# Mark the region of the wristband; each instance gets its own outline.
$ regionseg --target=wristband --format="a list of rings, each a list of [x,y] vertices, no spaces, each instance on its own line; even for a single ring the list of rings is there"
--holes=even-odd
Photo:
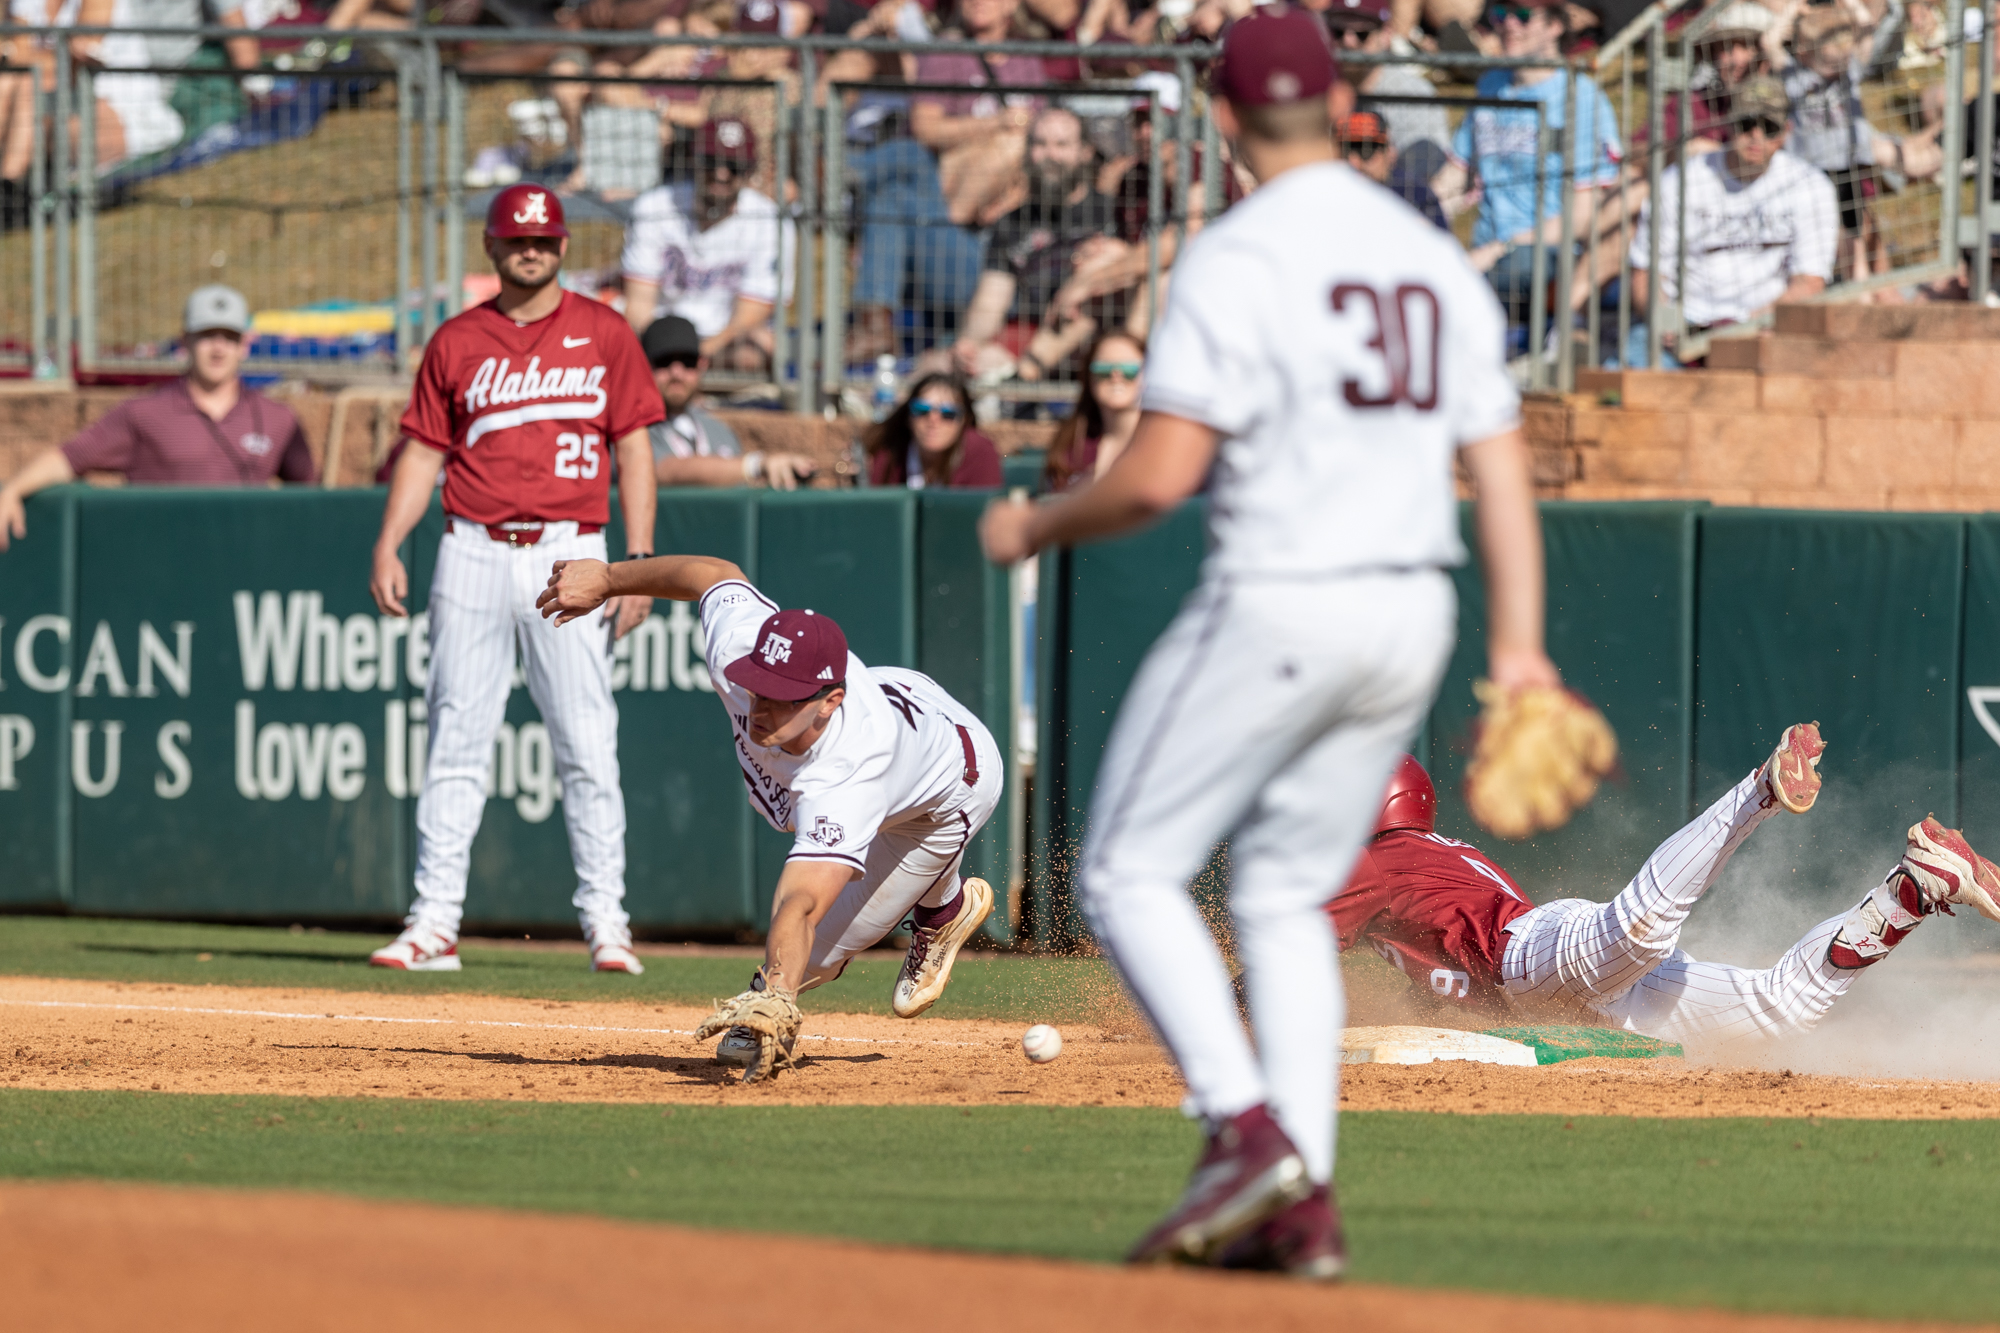
[[[763,451],[754,451],[743,455],[742,462],[745,482],[757,480],[764,475],[765,456]]]
[[[624,560],[628,561],[653,558],[654,553],[649,551],[643,552],[629,552],[624,556]]]

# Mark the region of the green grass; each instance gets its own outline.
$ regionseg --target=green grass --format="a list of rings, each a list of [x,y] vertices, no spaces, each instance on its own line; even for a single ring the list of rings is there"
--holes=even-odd
[[[462,947],[466,968],[458,973],[412,974],[368,967],[366,955],[389,937],[381,933],[290,933],[286,929],[82,918],[0,916],[0,974],[140,982],[302,987],[381,993],[469,993],[549,999],[704,1005],[745,988],[756,961],[742,957],[647,958],[644,975],[592,974],[582,953],[470,946]],[[967,953],[955,965],[950,991],[931,1012],[940,1017],[1072,1023],[1099,1017],[1115,985],[1106,966],[1098,961]],[[889,998],[900,964],[891,958],[857,959],[839,980],[804,997],[807,1012],[889,1013]]]
[[[1197,1145],[1195,1127],[1170,1111],[1035,1107],[721,1108],[414,1102],[15,1091],[0,1093],[0,1176],[109,1178],[244,1187],[285,1187],[827,1235],[866,1240],[1111,1261],[1173,1199]],[[2000,1307],[2000,1231],[1992,1225],[2000,1184],[2000,1122],[1691,1121],[1362,1113],[1343,1117],[1340,1180],[1360,1280],[1822,1315],[1989,1320]]]

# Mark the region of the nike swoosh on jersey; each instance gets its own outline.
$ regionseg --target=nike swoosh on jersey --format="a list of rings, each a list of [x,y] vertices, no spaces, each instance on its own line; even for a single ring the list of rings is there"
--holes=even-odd
[[[567,349],[571,349],[585,345],[591,342],[591,337],[586,337],[573,339],[565,335],[562,340],[563,346]]]
[[[488,413],[475,420],[467,431],[465,447],[470,448],[484,435],[496,430],[505,429],[536,421],[575,419],[588,420],[602,413],[607,403],[607,394],[600,388],[590,401],[576,401],[536,403],[504,411]]]

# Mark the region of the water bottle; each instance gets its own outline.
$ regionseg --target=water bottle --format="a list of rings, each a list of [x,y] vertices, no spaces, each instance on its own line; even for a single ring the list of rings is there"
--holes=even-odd
[[[893,411],[897,403],[899,388],[895,356],[885,353],[877,357],[871,401],[872,419],[877,422],[885,420]]]

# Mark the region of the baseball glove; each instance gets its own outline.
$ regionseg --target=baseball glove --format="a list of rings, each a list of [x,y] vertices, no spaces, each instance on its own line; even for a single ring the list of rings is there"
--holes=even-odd
[[[742,1081],[748,1084],[774,1077],[777,1068],[796,1068],[791,1052],[802,1023],[802,1014],[792,997],[774,989],[745,991],[726,1001],[717,1001],[715,1010],[695,1032],[696,1041],[702,1041],[733,1028],[740,1028],[754,1035],[759,1047],[757,1059],[746,1068]]]
[[[1466,770],[1464,793],[1470,813],[1482,827],[1510,841],[1524,839],[1537,832],[1560,827],[1595,794],[1599,779],[1614,770],[1618,752],[1616,737],[1600,711],[1578,694],[1559,688],[1534,687],[1508,692],[1483,679],[1474,684],[1474,694],[1482,706],[1474,755]]]

